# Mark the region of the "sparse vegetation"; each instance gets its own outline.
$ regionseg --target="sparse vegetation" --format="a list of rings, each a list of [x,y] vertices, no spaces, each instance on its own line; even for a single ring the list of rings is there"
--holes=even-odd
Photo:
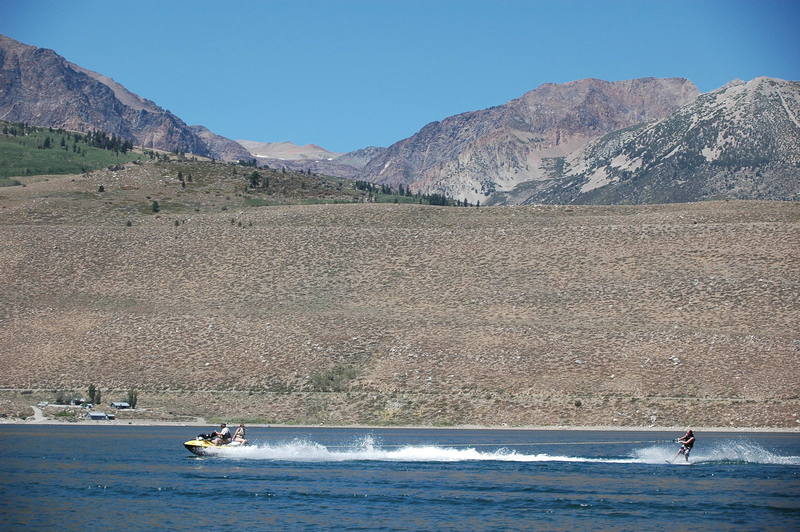
[[[73,393],[61,390],[56,392],[55,397],[53,403],[60,405],[69,405],[74,399],[80,398]]]
[[[314,391],[333,392],[340,392],[345,390],[349,382],[354,379],[357,373],[354,367],[342,365],[337,365],[335,367],[315,373],[311,376],[311,385]]]
[[[55,413],[54,417],[59,420],[71,422],[76,422],[83,418],[83,413],[78,409],[62,409]]]

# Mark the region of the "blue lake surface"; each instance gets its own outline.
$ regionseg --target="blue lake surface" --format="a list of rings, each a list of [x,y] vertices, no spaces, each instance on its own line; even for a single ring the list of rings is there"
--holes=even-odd
[[[0,528],[34,530],[460,530],[800,530],[800,433],[700,433],[689,466],[681,459],[669,465],[679,446],[669,441],[681,434],[658,432],[542,431],[417,429],[252,428],[247,432],[253,446],[222,451],[218,456],[196,457],[184,449],[181,443],[214,427],[175,427],[40,425],[0,425]]]

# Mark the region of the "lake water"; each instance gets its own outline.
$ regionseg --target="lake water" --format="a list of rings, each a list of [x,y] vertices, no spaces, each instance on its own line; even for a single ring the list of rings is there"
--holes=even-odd
[[[181,427],[0,425],[0,529],[53,530],[279,530],[664,530],[800,530],[800,433],[697,433],[697,442],[688,467],[682,458],[673,465],[665,462],[676,453],[675,433],[639,432],[400,429],[250,428],[247,436],[256,445],[222,451],[218,456],[196,457],[184,449],[181,443],[214,427]]]

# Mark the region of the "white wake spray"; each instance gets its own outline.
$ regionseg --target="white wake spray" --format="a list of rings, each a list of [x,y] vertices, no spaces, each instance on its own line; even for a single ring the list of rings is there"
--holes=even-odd
[[[707,463],[726,464],[763,464],[800,465],[800,456],[783,456],[772,452],[755,443],[745,441],[730,440],[715,443],[711,446],[705,446],[698,444],[690,455],[689,464],[702,464]],[[667,446],[659,445],[634,450],[632,455],[638,463],[657,464],[670,461],[677,465],[685,465],[686,462],[682,456],[675,457],[678,449],[677,445]]]
[[[214,456],[237,459],[307,462],[383,461],[406,462],[450,462],[473,461],[538,462],[568,462],[638,464],[662,464],[674,458],[678,446],[672,444],[661,444],[635,449],[627,457],[590,457],[537,453],[533,446],[509,447],[492,450],[479,450],[473,447],[424,444],[394,445],[382,446],[368,435],[349,444],[325,446],[317,442],[297,439],[289,441],[254,444],[245,447],[223,448],[213,451]],[[690,459],[690,464],[705,463],[742,463],[800,465],[800,456],[779,456],[753,443],[729,441],[704,449],[696,448]],[[685,465],[682,455],[674,461],[675,465]]]

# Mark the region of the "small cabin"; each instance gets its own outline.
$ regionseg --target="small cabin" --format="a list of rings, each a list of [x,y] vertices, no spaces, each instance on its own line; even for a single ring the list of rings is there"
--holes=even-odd
[[[97,411],[95,412],[89,412],[86,417],[91,420],[111,420],[115,419],[115,415]]]
[[[129,403],[125,402],[111,402],[111,407],[118,409],[127,409],[131,408]]]

